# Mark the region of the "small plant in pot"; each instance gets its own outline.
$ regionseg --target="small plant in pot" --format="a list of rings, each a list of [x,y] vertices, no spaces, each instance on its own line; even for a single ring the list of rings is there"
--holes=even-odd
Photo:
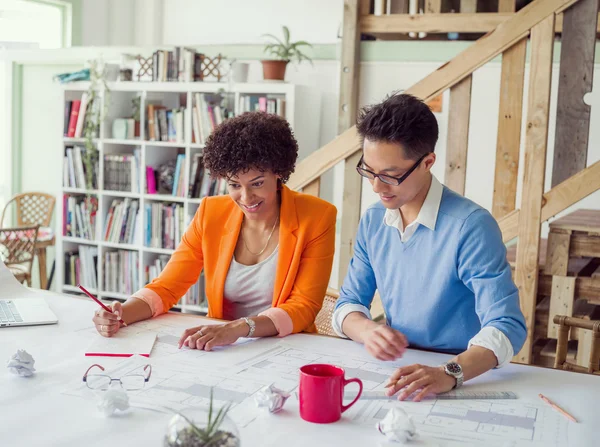
[[[299,63],[305,60],[312,63],[312,61],[307,55],[303,53],[300,47],[312,47],[312,45],[305,41],[291,42],[289,29],[283,25],[283,41],[271,34],[263,35],[273,40],[273,42],[269,43],[265,46],[264,51],[274,57],[274,59],[261,61],[263,66],[263,78],[266,80],[284,80],[286,68],[289,62],[294,60]]]
[[[170,421],[164,441],[164,447],[240,447],[240,438],[235,424],[228,418],[227,414],[230,409],[231,403],[217,410],[213,408],[213,392],[211,388],[210,402],[208,411],[198,409],[177,413]]]

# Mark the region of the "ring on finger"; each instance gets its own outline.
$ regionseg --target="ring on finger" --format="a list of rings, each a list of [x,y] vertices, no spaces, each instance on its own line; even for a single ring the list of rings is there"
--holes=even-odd
[[[197,330],[197,334],[200,334],[198,335],[203,336],[204,335],[202,331],[202,330],[201,328],[198,332]]]
[[[106,327],[105,325],[101,325],[100,330],[101,328],[101,332],[106,332]]]

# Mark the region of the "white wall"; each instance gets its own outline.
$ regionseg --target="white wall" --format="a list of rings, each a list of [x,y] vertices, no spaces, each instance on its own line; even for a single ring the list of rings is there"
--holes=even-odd
[[[203,0],[82,0],[82,46],[136,45],[140,46],[157,45],[248,44],[265,43],[262,34],[271,33],[280,36],[282,24],[288,26],[293,40],[304,40],[314,43],[335,43],[342,22],[343,0]]]

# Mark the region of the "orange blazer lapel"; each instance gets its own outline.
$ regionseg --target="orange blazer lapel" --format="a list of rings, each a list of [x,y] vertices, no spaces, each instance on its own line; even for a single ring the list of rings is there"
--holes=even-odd
[[[223,295],[226,278],[233,256],[241,227],[243,217],[243,213],[236,205],[224,226],[219,246],[218,259],[214,277],[213,288],[214,293],[213,298],[213,305],[211,308],[211,317],[219,319],[223,317]]]
[[[298,222],[295,201],[295,193],[291,191],[288,187],[284,185],[281,192],[280,224],[279,235],[279,253],[274,286],[273,305],[275,307],[280,299],[292,262],[296,249],[297,241],[297,237],[295,233],[298,227]]]

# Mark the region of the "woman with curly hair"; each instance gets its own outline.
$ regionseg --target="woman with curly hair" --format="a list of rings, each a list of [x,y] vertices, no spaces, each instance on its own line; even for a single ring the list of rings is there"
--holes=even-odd
[[[316,197],[292,191],[284,185],[294,170],[299,148],[287,121],[275,115],[252,111],[226,121],[209,136],[204,149],[204,165],[213,177],[226,178],[229,195],[204,198],[175,252],[159,277],[137,292],[123,304],[112,303],[113,314],[99,309],[93,319],[99,333],[107,338],[112,336],[120,329],[119,316],[128,324],[165,313],[195,284],[204,268],[209,317],[230,321],[224,324],[198,326],[185,330],[178,345],[209,351],[215,347],[232,344],[240,337],[282,336],[303,331],[315,332],[314,320],[322,305],[331,273],[334,251],[336,207]]]

